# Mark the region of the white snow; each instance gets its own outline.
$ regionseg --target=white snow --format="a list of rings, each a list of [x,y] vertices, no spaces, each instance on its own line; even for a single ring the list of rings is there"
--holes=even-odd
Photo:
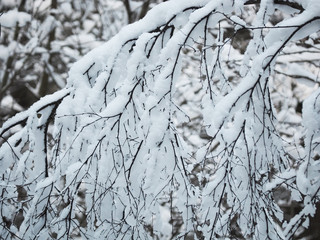
[[[8,48],[3,45],[0,45],[0,59],[3,59],[1,60],[6,61],[6,59],[7,59],[9,55],[9,51]]]
[[[297,170],[283,171],[287,167],[276,162],[279,158],[286,157],[282,144],[283,139],[275,125],[267,85],[273,72],[272,67],[285,42],[307,36],[309,30],[302,29],[292,38],[298,24],[302,24],[319,13],[311,9],[319,4],[311,0],[306,11],[284,21],[277,26],[294,26],[264,31],[254,30],[254,38],[243,58],[217,28],[229,26],[229,18],[235,22],[235,31],[247,24],[234,6],[242,6],[240,2],[203,0],[177,0],[165,2],[151,10],[144,19],[124,28],[111,40],[88,53],[71,68],[66,88],[43,98],[25,111],[8,120],[0,130],[0,135],[10,127],[23,120],[28,120],[20,133],[14,134],[2,148],[0,157],[11,159],[4,166],[8,168],[17,161],[10,147],[17,151],[19,176],[25,169],[36,195],[27,210],[31,222],[43,213],[51,184],[65,202],[77,194],[79,183],[86,194],[85,209],[89,226],[81,230],[98,238],[116,239],[115,232],[127,232],[129,237],[140,238],[135,234],[145,231],[145,224],[151,224],[155,233],[169,238],[172,231],[170,203],[183,219],[184,225],[180,230],[193,229],[193,217],[198,217],[205,238],[211,238],[209,233],[227,235],[230,219],[234,218],[243,234],[253,234],[261,239],[282,234],[273,216],[282,221],[280,211],[269,194],[261,194],[261,191],[270,191],[291,178],[296,177],[298,191],[305,195],[303,211],[286,226],[294,226],[299,217],[312,215],[315,211],[310,199],[319,183],[317,168],[313,161],[305,161]],[[319,90],[304,103],[303,123],[307,129],[306,136],[309,140],[319,135]],[[90,20],[84,24],[85,32],[71,37],[64,43],[55,43],[53,50],[57,51],[65,43],[71,45],[77,43],[95,44],[94,35],[89,33],[95,23]],[[48,145],[53,147],[51,154],[44,151],[44,127],[51,112],[52,104],[63,99],[54,116],[52,139]],[[183,119],[176,118],[175,94],[177,88],[190,82],[195,84],[180,95],[191,115],[184,114]],[[199,139],[200,134],[195,131],[183,136],[177,124],[195,120],[213,138]],[[264,0],[252,27],[264,26],[273,8],[272,1]],[[193,70],[187,69],[181,85],[176,83],[185,64],[180,51],[184,46],[199,56],[186,59],[196,66]],[[58,228],[61,238],[66,227],[61,222],[70,214],[75,215],[72,204],[63,210],[60,215],[50,220],[50,226]],[[49,30],[57,23],[54,18],[48,18],[37,37],[29,41],[28,48],[35,48],[38,40],[46,37]],[[294,107],[289,103],[278,116],[279,120],[289,119],[291,123],[300,124],[301,118],[295,115]],[[290,73],[317,80],[316,74],[305,70],[299,64],[287,69]],[[208,14],[212,14],[209,20],[210,30],[206,34],[218,35],[204,41],[205,19]],[[270,165],[274,166],[282,177],[269,182]],[[45,221],[41,217],[28,231],[40,231]],[[210,181],[204,186],[192,183],[189,178],[193,173],[199,177],[198,181]],[[50,162],[50,177],[43,180],[46,156]],[[172,18],[176,18],[170,24],[176,28],[170,37],[164,25]],[[318,30],[317,22],[313,22],[311,31]],[[39,235],[44,237],[50,233],[44,229]],[[114,232],[114,223],[118,223],[121,228]],[[65,2],[66,13],[70,12],[70,6]],[[27,221],[19,231],[27,230]],[[196,165],[200,165],[198,172],[193,172]],[[242,67],[241,78],[236,72]],[[206,47],[200,49],[200,44],[206,42]],[[235,63],[229,69],[228,61]],[[286,118],[286,112],[295,117]],[[204,53],[209,63],[204,63]],[[21,62],[17,62],[17,67],[22,67]],[[300,198],[297,190],[294,197]],[[152,47],[151,56],[146,57]],[[186,11],[190,7],[200,7]],[[189,89],[194,86],[200,90]],[[209,73],[204,74],[207,66]],[[10,174],[3,173],[8,179]],[[131,232],[133,226],[137,232]],[[186,142],[196,147],[187,146]]]
[[[19,27],[23,27],[24,26],[29,22],[31,21],[31,15],[25,12],[19,12],[15,9],[13,10],[9,10],[8,12],[4,12],[1,16],[0,18],[0,22],[3,27],[12,28],[16,26],[17,23]]]

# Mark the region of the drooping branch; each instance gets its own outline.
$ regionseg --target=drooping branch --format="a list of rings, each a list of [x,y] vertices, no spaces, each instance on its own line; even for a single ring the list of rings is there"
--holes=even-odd
[[[23,123],[31,116],[32,116],[36,113],[52,105],[57,106],[64,98],[70,94],[70,89],[64,89],[62,90],[57,92],[51,95],[45,97],[44,96],[43,101],[36,102],[33,106],[32,105],[28,111],[22,112],[13,117],[8,121],[4,123],[2,127],[0,129],[0,137],[4,137],[2,136],[9,130],[13,128],[13,127]]]
[[[250,51],[246,51],[252,61],[243,61],[241,53],[230,44],[230,38],[223,38],[224,24],[235,30],[247,20],[234,15],[235,9],[230,9],[234,1],[201,1],[197,3],[181,0],[180,4],[172,5],[168,2],[149,12],[144,19],[126,28],[110,41],[87,55],[71,68],[68,86],[54,97],[42,99],[26,113],[8,121],[0,132],[0,136],[11,127],[23,120],[27,120],[22,132],[11,137],[0,149],[0,159],[12,160],[3,168],[11,170],[3,173],[3,182],[9,188],[18,184],[23,186],[35,200],[22,206],[30,220],[24,222],[20,232],[26,236],[35,230],[45,236],[60,234],[59,238],[71,236],[72,232],[82,232],[83,236],[99,239],[133,238],[137,239],[172,238],[198,234],[206,239],[221,238],[280,239],[282,233],[278,227],[282,214],[272,196],[272,192],[264,189],[270,179],[287,167],[282,141],[275,125],[275,117],[269,86],[272,70],[282,50],[295,36],[298,31],[316,20],[304,13],[305,18],[293,18],[283,23],[287,29],[283,31],[275,27],[264,35],[255,29],[264,27],[268,20],[263,14],[274,9],[271,4],[260,8],[257,15],[258,21],[246,30],[254,32]],[[199,109],[203,121],[202,126],[211,137],[202,150],[191,150],[176,123],[182,121],[178,116],[174,95],[178,93],[177,81],[183,81],[184,59],[188,64],[197,65],[193,70],[202,75],[193,80],[201,85],[204,91]],[[229,61],[238,61],[249,70],[243,74],[234,74],[233,71],[240,71],[241,64],[226,67]],[[82,213],[85,225],[80,227],[79,219],[76,215]],[[14,199],[15,195],[8,192],[3,198]],[[257,4],[262,1],[246,1],[247,4]],[[15,202],[7,201],[6,205],[14,207]],[[205,167],[196,170],[197,164]],[[55,121],[49,126],[52,116]],[[24,144],[16,143],[21,138]],[[194,54],[191,61],[188,54]],[[192,182],[190,175],[196,176]],[[43,113],[42,119],[36,117]],[[17,172],[17,177],[10,173]],[[40,225],[35,224],[40,219]]]

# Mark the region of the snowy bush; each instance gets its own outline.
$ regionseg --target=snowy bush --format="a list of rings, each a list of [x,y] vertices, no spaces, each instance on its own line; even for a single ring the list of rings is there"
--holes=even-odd
[[[63,239],[80,237],[84,239],[224,239],[229,238],[270,239],[291,239],[302,226],[308,228],[308,217],[315,215],[319,192],[319,89],[315,91],[303,104],[302,122],[306,132],[298,131],[301,136],[288,136],[293,123],[302,124],[296,113],[289,121],[277,121],[278,117],[291,116],[288,112],[299,104],[283,100],[290,91],[286,91],[286,84],[294,78],[310,84],[316,89],[318,80],[320,5],[317,0],[303,1],[268,1],[201,0],[197,1],[176,0],[163,3],[153,8],[143,19],[124,28],[108,42],[90,52],[71,67],[66,88],[42,98],[28,109],[5,122],[0,130],[1,214],[0,235],[6,239]],[[300,212],[288,220],[284,220],[280,201],[275,200],[274,193],[279,187],[291,192],[291,199],[302,202]],[[187,138],[182,126],[193,119],[189,112],[197,112],[202,116],[196,120],[207,136],[199,141]],[[201,105],[186,105],[180,101],[186,89],[184,83],[200,87],[197,97],[201,96]],[[239,46],[236,42],[244,32],[249,39],[246,44]],[[303,144],[297,144],[297,139],[303,139]],[[187,74],[191,65],[192,77]]]

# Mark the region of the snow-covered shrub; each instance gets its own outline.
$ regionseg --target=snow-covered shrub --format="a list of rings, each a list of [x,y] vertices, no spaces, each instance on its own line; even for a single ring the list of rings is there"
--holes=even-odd
[[[5,122],[0,130],[1,142],[0,154],[1,216],[3,221],[0,225],[1,236],[8,239],[61,239],[81,237],[85,239],[164,239],[173,238],[216,239],[220,238],[291,239],[301,225],[308,227],[307,219],[314,214],[320,186],[318,177],[319,125],[319,90],[315,91],[305,103],[303,109],[303,123],[307,130],[302,145],[289,142],[282,131],[285,127],[276,117],[298,103],[283,105],[282,88],[275,87],[282,80],[275,77],[283,76],[294,77],[307,61],[290,63],[285,58],[307,48],[301,40],[311,43],[309,59],[319,52],[317,39],[320,20],[319,4],[316,0],[304,1],[267,1],[201,0],[197,1],[173,0],[156,6],[141,20],[124,28],[111,40],[90,52],[72,66],[66,88],[41,99],[28,109]],[[196,141],[187,139],[180,126],[193,119],[185,110],[180,98],[186,81],[200,87],[201,105],[192,105],[201,116],[200,124],[206,136],[197,147]],[[280,186],[292,191],[293,199],[303,201],[302,210],[287,223],[283,218],[283,213],[272,194]],[[314,86],[318,80],[316,74],[309,66],[307,71],[299,71],[299,79],[308,79]],[[188,79],[188,68],[184,61],[190,61],[192,53],[196,56],[193,64],[198,71],[198,78]],[[240,46],[233,42],[244,30],[250,38],[247,43]],[[285,13],[275,25],[271,23],[278,11]],[[249,10],[252,14],[252,19],[245,15]],[[258,11],[251,5],[259,3]]]

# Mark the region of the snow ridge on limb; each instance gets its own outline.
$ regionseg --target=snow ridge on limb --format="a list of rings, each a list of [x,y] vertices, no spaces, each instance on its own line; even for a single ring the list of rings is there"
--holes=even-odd
[[[32,117],[37,113],[51,105],[59,105],[59,104],[63,99],[65,97],[70,94],[70,89],[64,89],[44,97],[29,108],[29,110],[19,113],[3,124],[0,129],[0,137],[3,137],[6,132],[15,126],[22,123],[28,119],[30,117]]]

